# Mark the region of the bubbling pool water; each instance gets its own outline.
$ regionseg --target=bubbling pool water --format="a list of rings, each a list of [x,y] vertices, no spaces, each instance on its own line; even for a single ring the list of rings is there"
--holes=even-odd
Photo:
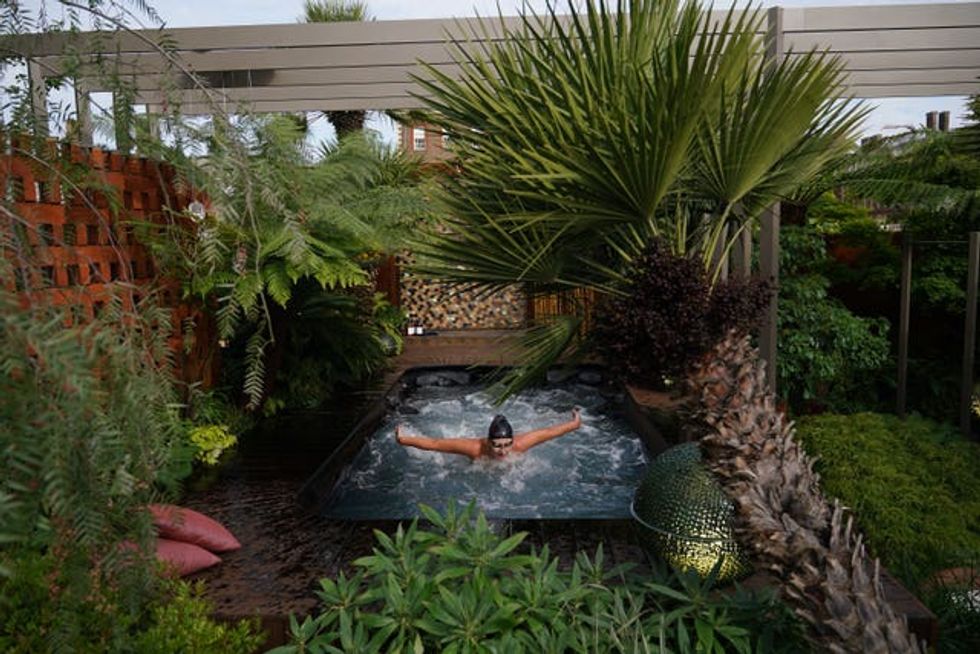
[[[480,386],[420,387],[404,402],[402,414],[389,415],[352,461],[334,491],[325,512],[328,517],[352,519],[398,519],[416,516],[418,502],[442,508],[451,498],[464,503],[473,500],[491,518],[628,518],[629,504],[647,463],[641,442],[618,412],[618,403],[610,403],[597,388],[578,384],[560,387],[528,390],[495,407],[489,394]],[[513,454],[502,460],[472,460],[463,456],[424,451],[399,445],[394,438],[395,425],[402,423],[406,433],[436,438],[485,437],[494,414],[505,414],[517,434],[571,420],[572,408],[581,408],[582,426],[577,430],[520,454]]]

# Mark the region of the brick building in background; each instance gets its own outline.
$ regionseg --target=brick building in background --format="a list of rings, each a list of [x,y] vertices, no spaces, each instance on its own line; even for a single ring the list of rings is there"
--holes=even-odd
[[[449,137],[438,128],[427,124],[405,125],[397,123],[398,147],[405,152],[421,155],[426,162],[439,162],[447,160],[451,155]]]

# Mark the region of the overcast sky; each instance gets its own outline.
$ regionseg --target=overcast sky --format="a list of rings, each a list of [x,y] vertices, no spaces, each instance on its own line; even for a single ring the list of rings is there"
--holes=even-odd
[[[302,12],[303,0],[148,0],[169,27],[284,23],[296,22]],[[876,109],[866,122],[865,133],[893,133],[907,126],[924,124],[924,113],[933,110],[950,110],[952,127],[961,125],[966,98],[943,97],[939,98],[892,98],[875,100]],[[388,20],[489,15],[497,13],[498,0],[367,0],[370,13],[378,20]],[[891,0],[784,0],[777,2],[763,2],[762,6],[844,6],[880,4],[931,4],[927,1]],[[538,11],[546,6],[546,0],[499,0],[499,5],[504,14],[516,14],[524,3]],[[29,8],[45,7],[53,19],[62,11],[55,0],[26,0],[21,3]],[[373,120],[372,125],[383,133],[387,139],[393,138],[393,127]],[[715,2],[718,7],[726,6],[726,1]],[[970,0],[944,0],[948,2],[964,2]],[[136,0],[123,4],[137,5]]]

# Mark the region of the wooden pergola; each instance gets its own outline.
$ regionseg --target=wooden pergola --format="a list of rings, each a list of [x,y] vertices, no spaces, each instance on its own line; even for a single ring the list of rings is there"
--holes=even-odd
[[[111,33],[51,34],[20,37],[0,45],[7,52],[28,59],[31,83],[39,102],[44,94],[43,78],[62,73],[64,53],[71,51],[83,59],[98,56],[138,90],[134,101],[154,114],[177,102],[183,114],[213,113],[216,103],[229,113],[246,106],[253,112],[295,112],[320,110],[401,109],[420,107],[419,88],[413,80],[421,60],[450,73],[455,66],[446,43],[469,39],[473,42],[501,37],[502,25],[516,26],[518,18],[490,19],[484,32],[476,19],[450,19],[182,28]],[[771,56],[790,56],[817,48],[841,56],[849,75],[849,94],[860,98],[967,95],[980,92],[980,3],[925,4],[840,7],[771,8],[765,11],[764,32]],[[88,126],[88,93],[110,90],[91,67],[76,78],[79,121]],[[159,47],[165,39],[168,50]]]

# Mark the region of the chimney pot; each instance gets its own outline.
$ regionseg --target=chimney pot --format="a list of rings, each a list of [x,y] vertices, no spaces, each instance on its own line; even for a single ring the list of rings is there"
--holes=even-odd
[[[943,132],[948,132],[950,125],[950,111],[944,111],[939,113],[938,122],[938,129]]]

